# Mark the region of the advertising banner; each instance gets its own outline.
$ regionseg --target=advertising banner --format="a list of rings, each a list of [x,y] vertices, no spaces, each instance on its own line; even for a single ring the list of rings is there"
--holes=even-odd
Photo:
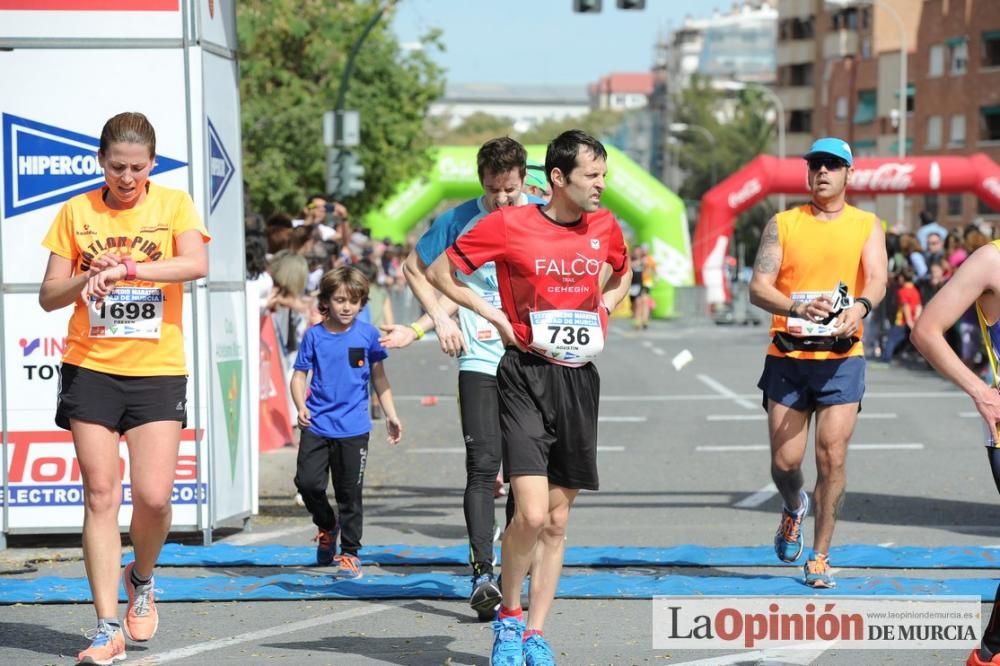
[[[209,292],[209,308],[211,312],[211,353],[208,362],[211,379],[210,413],[211,481],[213,490],[211,504],[213,520],[218,520],[247,512],[250,505],[250,459],[247,356],[246,349],[244,293],[240,292]]]
[[[181,0],[0,0],[0,45],[5,40],[23,39],[40,40],[58,40],[75,39],[100,40],[181,39],[183,34]]]
[[[62,203],[77,194],[100,187],[104,181],[97,159],[100,131],[107,119],[125,110],[139,110],[148,116],[157,133],[157,160],[152,177],[155,183],[188,191],[188,149],[184,81],[184,62],[181,50],[137,50],[124,59],[121,50],[28,50],[0,52],[0,159],[2,166],[0,217],[3,237],[2,274],[4,283],[40,283],[49,254],[40,244]],[[100,72],[103,80],[129,80],[130,100],[94,95],[95,72]],[[156,77],[135,77],[137,62],[143,62],[143,68],[157,73]],[[38,72],[46,72],[44,85],[39,85]]]

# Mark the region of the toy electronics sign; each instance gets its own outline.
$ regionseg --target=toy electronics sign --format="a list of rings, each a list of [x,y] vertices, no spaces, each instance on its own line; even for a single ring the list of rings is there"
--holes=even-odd
[[[75,195],[95,189],[104,183],[104,175],[96,157],[100,139],[30,119],[3,113],[2,118],[3,145],[4,205],[3,217],[8,219],[33,210],[65,201]],[[157,154],[153,175],[184,167],[187,163]]]
[[[5,493],[0,486],[0,505],[9,509],[9,527],[53,528],[79,525],[82,519],[83,493],[79,464],[75,454],[71,435],[67,430],[48,431],[12,431],[8,433],[7,487]],[[196,432],[186,428],[182,434],[172,493],[173,526],[196,525],[197,503],[207,501],[207,483],[198,483],[195,447]],[[131,518],[131,491],[127,448],[124,440],[119,443],[119,463],[122,486],[122,510],[119,515],[119,525],[127,527]]]

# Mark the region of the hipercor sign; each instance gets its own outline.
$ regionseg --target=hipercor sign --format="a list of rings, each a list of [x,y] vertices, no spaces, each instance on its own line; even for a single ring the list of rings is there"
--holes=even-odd
[[[3,217],[8,219],[33,210],[65,201],[75,195],[95,189],[104,182],[104,175],[97,158],[99,138],[10,114],[2,113],[3,146],[4,202]],[[184,162],[157,154],[153,175],[187,166]]]

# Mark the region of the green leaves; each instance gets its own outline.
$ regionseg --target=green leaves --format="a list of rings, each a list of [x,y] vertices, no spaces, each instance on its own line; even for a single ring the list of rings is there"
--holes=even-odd
[[[368,21],[383,4],[374,0],[245,0],[237,3],[240,55],[244,177],[248,184],[252,208],[266,216],[280,209],[297,215],[308,195],[324,190],[324,147],[322,143],[322,113],[333,109],[347,55]],[[359,50],[344,107],[361,112],[361,145],[357,150],[367,171],[365,191],[346,202],[355,219],[390,195],[398,183],[420,174],[431,165],[426,152],[431,145],[423,123],[429,104],[443,93],[442,71],[426,55],[426,49],[440,48],[439,35],[432,32],[422,40],[424,51],[402,52],[389,30],[387,15],[377,24]]]

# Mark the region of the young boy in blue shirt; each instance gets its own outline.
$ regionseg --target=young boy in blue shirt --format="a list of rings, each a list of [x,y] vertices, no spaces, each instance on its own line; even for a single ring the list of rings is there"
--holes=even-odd
[[[390,386],[382,362],[388,355],[379,342],[379,330],[356,318],[368,299],[369,282],[357,268],[346,266],[327,271],[320,281],[318,305],[323,321],[307,330],[299,349],[291,382],[291,392],[301,430],[295,484],[318,529],[317,563],[325,566],[337,561],[336,578],[360,578],[362,574],[358,552],[361,547],[363,516],[362,493],[371,423],[368,405],[368,386],[371,378],[385,415],[388,442],[395,444],[400,440],[402,428],[394,406]],[[328,478],[332,478],[339,520],[327,498]],[[336,555],[338,531],[341,539],[341,553]],[[312,375],[306,396],[307,378],[309,371]]]

